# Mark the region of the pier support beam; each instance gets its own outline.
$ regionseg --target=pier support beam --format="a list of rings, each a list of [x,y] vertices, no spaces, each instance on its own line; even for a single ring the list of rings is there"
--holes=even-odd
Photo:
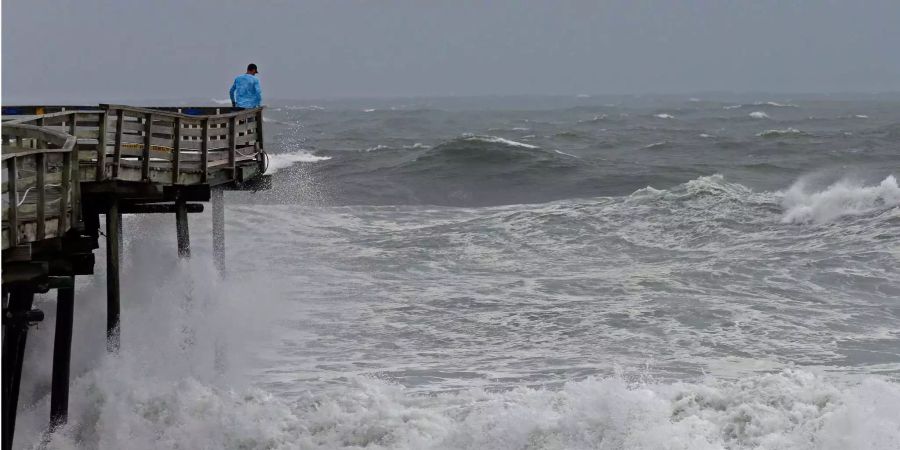
[[[184,258],[190,258],[190,241],[188,221],[188,211],[186,201],[179,198],[175,203],[176,227],[178,250],[179,257]]]
[[[118,352],[120,341],[120,296],[119,263],[122,225],[122,220],[118,200],[114,198],[110,203],[106,216],[106,238],[107,260],[107,350],[111,352]]]
[[[212,213],[213,251],[214,259],[214,263],[220,278],[224,278],[226,269],[225,260],[225,209],[224,190],[220,189],[214,189],[211,191]]]
[[[8,307],[3,310],[3,323],[4,333],[2,345],[2,450],[8,450],[12,448],[16,419],[17,407],[26,342],[28,328],[31,323],[41,321],[44,315],[41,311],[32,309],[34,293],[31,287],[17,287],[10,290],[8,303]]]
[[[51,396],[51,430],[66,423],[67,419],[69,390],[70,371],[74,307],[74,276],[68,279],[67,285],[57,289],[57,308],[54,341]]]

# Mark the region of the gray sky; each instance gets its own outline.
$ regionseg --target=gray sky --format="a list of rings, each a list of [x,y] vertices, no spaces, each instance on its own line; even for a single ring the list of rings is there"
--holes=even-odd
[[[900,91],[900,0],[818,1],[753,0],[611,1],[420,1],[2,0],[2,91],[4,103],[85,101],[93,103],[117,99],[226,98],[231,81],[250,61],[259,64],[265,98],[385,97],[426,95],[683,93],[712,91],[827,92]]]

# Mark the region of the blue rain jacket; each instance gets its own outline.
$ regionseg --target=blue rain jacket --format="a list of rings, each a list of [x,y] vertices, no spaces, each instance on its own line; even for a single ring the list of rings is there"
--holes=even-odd
[[[248,74],[243,74],[235,78],[234,82],[230,90],[230,99],[235,106],[243,108],[255,108],[261,106],[262,94],[259,79],[255,76]]]

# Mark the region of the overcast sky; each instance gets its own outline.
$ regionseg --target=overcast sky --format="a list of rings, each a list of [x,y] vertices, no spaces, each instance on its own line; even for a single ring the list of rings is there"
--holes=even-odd
[[[844,92],[900,91],[900,0],[818,1],[759,0],[595,1],[410,1],[34,0],[2,0],[2,93],[4,103],[85,101],[95,103],[113,99],[226,98],[232,79],[251,62],[258,63],[265,97],[287,99],[353,97],[537,94],[695,93],[711,91]]]

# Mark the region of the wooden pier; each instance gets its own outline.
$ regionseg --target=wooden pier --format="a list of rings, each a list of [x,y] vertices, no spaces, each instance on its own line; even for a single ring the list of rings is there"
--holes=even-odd
[[[3,107],[2,140],[2,291],[3,295],[2,404],[2,450],[12,449],[17,403],[29,327],[43,320],[43,313],[33,307],[34,294],[57,290],[57,304],[51,384],[51,405],[50,430],[66,422],[75,298],[75,276],[94,274],[94,250],[99,248],[101,214],[105,217],[107,277],[107,349],[113,353],[119,350],[121,289],[119,267],[121,252],[123,214],[172,213],[176,219],[177,251],[180,257],[190,257],[189,213],[203,212],[202,202],[212,201],[214,262],[220,274],[225,274],[224,190],[267,189],[268,177],[264,175],[267,159],[263,144],[262,108],[244,110],[205,107],[145,108],[120,105]]]

